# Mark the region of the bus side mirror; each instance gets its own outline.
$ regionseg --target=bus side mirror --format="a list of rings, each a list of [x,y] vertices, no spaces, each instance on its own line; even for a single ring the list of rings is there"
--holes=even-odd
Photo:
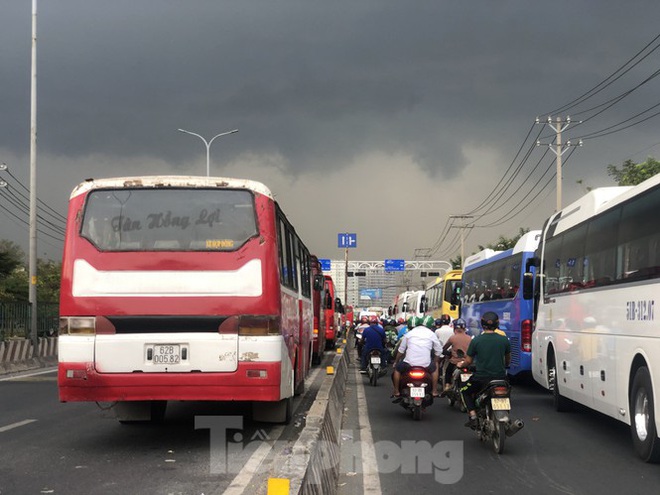
[[[532,299],[534,296],[534,274],[530,272],[525,272],[523,275],[523,299],[528,300]]]
[[[462,284],[458,283],[455,287],[452,293],[450,298],[450,302],[452,306],[458,306],[460,303]],[[454,309],[456,308],[452,308],[452,310]]]
[[[536,268],[540,267],[540,258],[536,257],[532,257],[527,259],[525,267],[525,272],[529,272],[531,271],[531,267],[536,267]]]
[[[314,276],[314,280],[313,285],[314,290],[319,291],[323,289],[324,279],[323,275],[318,274]]]

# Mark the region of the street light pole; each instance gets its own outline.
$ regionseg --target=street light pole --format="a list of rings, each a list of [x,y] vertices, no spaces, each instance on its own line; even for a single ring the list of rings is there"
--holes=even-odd
[[[206,147],[206,176],[209,177],[210,175],[210,148],[212,143],[216,138],[224,136],[230,134],[237,133],[238,129],[222,133],[216,135],[208,141],[204,137],[199,134],[186,130],[179,128],[178,131],[195,136],[199,137],[204,143]]]
[[[38,317],[37,302],[37,223],[38,219],[37,212],[37,88],[37,13],[37,0],[32,0],[32,32],[31,55],[31,103],[30,146],[30,168],[29,223],[29,291],[28,295],[31,309],[31,319],[30,334],[33,347],[34,356],[38,356],[37,315]]]

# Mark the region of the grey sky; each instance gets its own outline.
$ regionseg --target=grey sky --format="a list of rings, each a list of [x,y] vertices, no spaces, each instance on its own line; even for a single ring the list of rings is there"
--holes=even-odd
[[[447,225],[447,215],[469,212],[483,201],[508,167],[536,117],[564,105],[602,81],[659,34],[660,2],[607,0],[546,2],[523,0],[434,1],[122,0],[95,3],[88,0],[41,0],[38,19],[38,196],[62,214],[71,189],[84,178],[161,173],[205,174],[205,149],[200,139],[176,132],[181,127],[209,137],[238,127],[240,133],[215,140],[211,150],[212,173],[262,180],[271,188],[310,249],[321,257],[342,258],[336,246],[337,231],[357,232],[359,244],[352,259],[412,258],[415,248],[433,247]],[[29,185],[30,49],[31,2],[24,0],[3,0],[0,21],[0,158],[25,185]],[[592,187],[613,184],[606,174],[605,165],[660,154],[659,116],[627,130],[587,142],[569,159],[564,174],[565,204],[584,192],[577,179]],[[530,189],[551,161],[550,156],[532,173],[542,151],[536,148],[509,189],[501,193],[500,210],[476,222],[486,226],[533,197],[538,198],[507,223],[470,231],[467,249],[517,232],[519,227],[538,228],[554,207],[554,183],[542,190],[547,174],[536,189]],[[654,79],[607,111],[565,135],[568,140],[616,124],[660,102],[659,82]],[[660,49],[606,89],[569,113],[589,109],[634,87],[659,68]],[[6,212],[0,216],[0,236],[27,245],[27,229]],[[434,256],[440,259],[457,255],[456,228],[444,240]],[[62,254],[58,243],[46,238],[38,251],[56,259]],[[0,208],[12,209],[0,194]],[[527,186],[520,181],[531,173]],[[548,129],[541,135],[550,142]]]

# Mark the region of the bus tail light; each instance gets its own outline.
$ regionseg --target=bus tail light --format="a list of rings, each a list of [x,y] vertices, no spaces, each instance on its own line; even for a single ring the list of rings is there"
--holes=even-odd
[[[246,376],[249,378],[253,378],[266,379],[268,378],[268,374],[267,370],[254,369],[250,369],[246,371]]]
[[[65,375],[67,379],[72,379],[87,380],[87,374],[86,370],[82,369],[67,369],[66,371],[66,375]]]
[[[59,330],[59,335],[95,335],[96,333],[95,317],[60,317]]]
[[[238,330],[238,334],[244,336],[258,336],[279,335],[280,331],[279,318],[267,316],[243,316],[239,318]]]
[[[523,352],[532,352],[532,342],[531,344],[532,336],[532,331],[533,325],[532,320],[527,319],[522,321],[521,326],[521,348]]]

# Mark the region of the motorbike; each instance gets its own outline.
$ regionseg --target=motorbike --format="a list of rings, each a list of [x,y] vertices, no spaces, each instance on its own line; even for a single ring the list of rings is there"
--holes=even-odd
[[[452,373],[452,380],[451,387],[445,392],[445,396],[447,399],[450,407],[452,407],[457,403],[461,412],[466,412],[467,410],[462,395],[461,391],[472,376],[472,371],[466,367],[461,368],[456,366]]]
[[[450,407],[453,407],[457,403],[461,412],[466,412],[467,408],[463,400],[461,390],[468,382],[472,375],[472,371],[467,367],[460,367],[456,366],[452,373],[450,388],[445,390],[442,395],[447,398]],[[447,350],[443,352],[445,360],[449,360],[452,354],[450,350]],[[457,352],[457,356],[461,359],[465,357],[465,354],[461,348]],[[443,372],[443,377],[445,376]]]
[[[476,432],[480,440],[486,442],[490,441],[495,452],[500,455],[504,449],[505,439],[512,436],[524,427],[524,422],[519,419],[510,420],[511,400],[510,402],[511,386],[507,380],[492,380],[478,394],[475,401],[477,416]]]
[[[357,351],[358,359],[362,354],[363,341],[363,337],[362,333],[364,329],[364,327],[356,327],[355,332],[355,347]]]
[[[421,420],[422,414],[425,408],[433,404],[432,387],[432,379],[431,375],[425,368],[419,367],[413,367],[409,370],[402,374],[399,385],[400,399],[396,401],[405,409],[410,411],[414,420]]]
[[[376,386],[379,376],[386,374],[386,366],[383,366],[382,360],[381,351],[377,349],[374,349],[369,352],[367,367],[367,374],[369,378],[371,386]]]

